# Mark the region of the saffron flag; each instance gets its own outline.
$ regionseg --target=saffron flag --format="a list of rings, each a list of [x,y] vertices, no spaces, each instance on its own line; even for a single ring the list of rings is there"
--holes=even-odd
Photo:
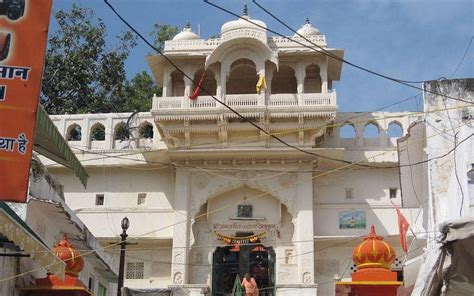
[[[205,72],[203,72],[199,81],[192,95],[188,97],[192,100],[194,100],[199,96],[200,90],[201,89],[204,76]]]
[[[409,252],[408,251],[407,237],[406,236],[407,232],[410,227],[410,225],[405,217],[404,217],[399,208],[396,208],[398,219],[398,225],[399,229],[400,241],[401,246],[405,253]]]
[[[262,89],[266,89],[266,82],[265,77],[264,75],[260,75],[259,78],[258,83],[257,81],[256,88],[257,94],[260,93],[260,92]]]

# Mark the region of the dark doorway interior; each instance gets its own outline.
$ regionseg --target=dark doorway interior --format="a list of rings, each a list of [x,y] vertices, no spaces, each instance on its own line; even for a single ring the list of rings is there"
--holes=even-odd
[[[262,245],[244,245],[237,248],[234,246],[218,247],[214,253],[213,260],[212,295],[216,296],[231,295],[232,290],[237,273],[242,278],[247,271],[255,277],[260,292],[260,296],[271,296],[275,295],[274,289],[275,283],[275,253],[272,247],[265,247]]]

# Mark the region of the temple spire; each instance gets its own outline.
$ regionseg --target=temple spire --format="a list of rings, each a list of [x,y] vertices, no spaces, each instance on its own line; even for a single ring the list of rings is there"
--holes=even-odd
[[[243,16],[248,17],[248,8],[247,4],[244,4],[243,11],[242,17]]]

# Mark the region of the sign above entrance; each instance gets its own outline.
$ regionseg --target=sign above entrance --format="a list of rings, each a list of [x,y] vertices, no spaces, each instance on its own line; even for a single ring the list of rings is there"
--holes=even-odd
[[[243,244],[256,243],[259,239],[263,239],[266,235],[265,231],[259,234],[252,235],[243,237],[238,237],[230,236],[219,233],[216,230],[215,233],[218,239],[223,241],[227,244]]]

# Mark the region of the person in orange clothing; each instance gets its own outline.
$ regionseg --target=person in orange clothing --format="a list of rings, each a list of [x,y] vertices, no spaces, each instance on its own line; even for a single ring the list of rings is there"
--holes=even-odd
[[[248,296],[259,296],[259,290],[256,282],[254,278],[249,275],[251,274],[247,273],[246,273],[243,278],[241,286],[245,289],[245,295]]]

